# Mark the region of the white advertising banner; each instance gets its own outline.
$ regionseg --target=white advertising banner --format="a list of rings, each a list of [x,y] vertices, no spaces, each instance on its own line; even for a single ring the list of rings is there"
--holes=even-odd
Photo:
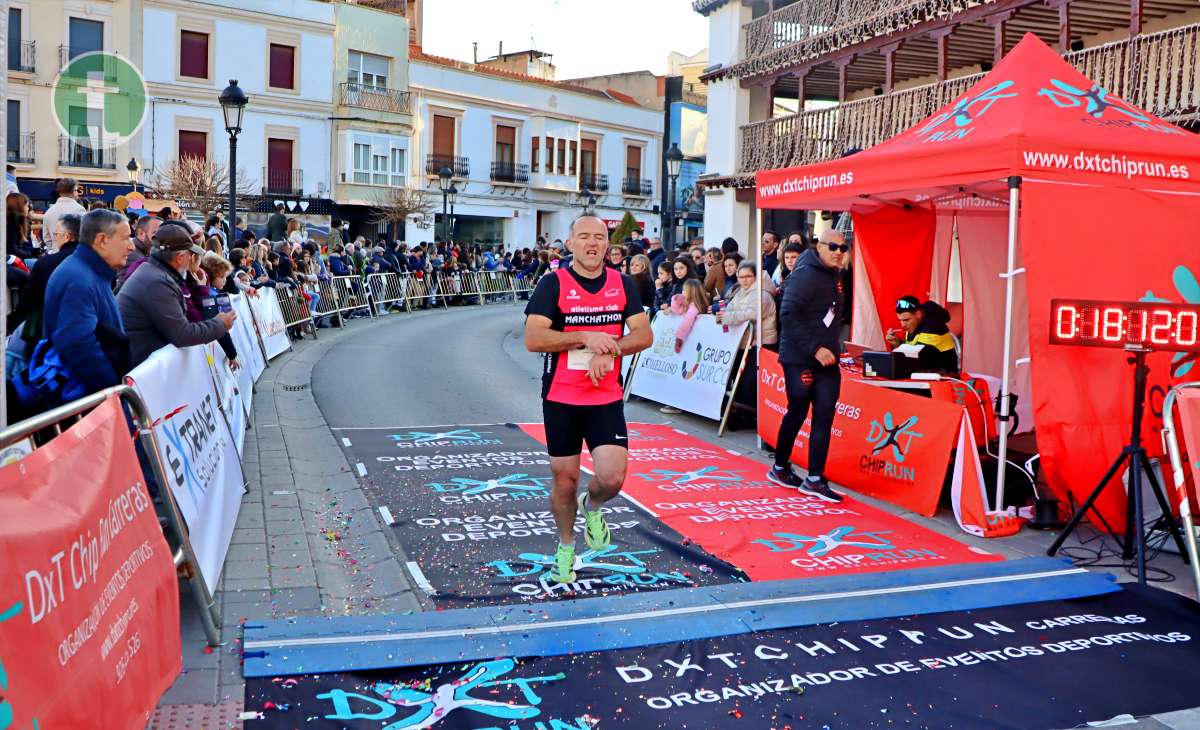
[[[654,345],[642,353],[633,377],[632,393],[656,402],[668,405],[715,420],[720,420],[726,387],[731,370],[736,364],[739,345],[747,323],[729,327],[727,333],[711,314],[700,315],[680,348],[676,350],[676,332],[684,317],[661,312],[653,321]]]
[[[154,424],[154,431],[166,477],[188,526],[191,541],[210,591],[215,590],[239,511],[244,481],[234,440],[219,407],[206,347],[177,348],[168,344],[128,374],[127,379],[144,401]]]
[[[289,349],[291,344],[286,331],[286,323],[275,293],[264,288],[260,290],[259,295],[250,299],[249,302],[255,316],[267,355],[267,359],[273,359]]]
[[[239,375],[241,367],[237,373],[231,370],[229,361],[220,345],[214,342],[203,346],[206,351],[206,356],[215,385],[220,407],[232,434],[240,458],[243,452],[245,434],[247,429],[247,420],[248,412],[243,401],[243,391]]]
[[[242,383],[252,386],[256,382],[266,366],[256,335],[247,294],[239,294],[231,298],[232,305],[238,316],[231,334],[238,353],[238,359],[246,373],[239,378]],[[248,392],[243,399],[249,407],[250,398]]]

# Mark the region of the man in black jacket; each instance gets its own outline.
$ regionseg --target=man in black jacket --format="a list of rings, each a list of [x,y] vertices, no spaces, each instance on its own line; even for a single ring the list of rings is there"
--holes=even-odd
[[[823,474],[830,443],[832,425],[840,389],[840,373],[838,357],[844,300],[840,268],[849,247],[840,231],[826,230],[820,237],[815,249],[806,250],[789,276],[783,297],[778,323],[780,334],[779,357],[784,373],[788,407],[778,432],[775,465],[767,474],[769,480],[831,502],[841,502],[842,496],[831,490]],[[790,456],[795,439],[808,414],[810,404],[813,410],[809,444],[808,477],[804,479],[791,470]]]

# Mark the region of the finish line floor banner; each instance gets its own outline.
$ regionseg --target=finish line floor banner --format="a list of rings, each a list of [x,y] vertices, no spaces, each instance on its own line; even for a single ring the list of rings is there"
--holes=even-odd
[[[459,607],[594,596],[609,593],[677,588],[745,580],[740,571],[687,543],[677,532],[620,498],[603,506],[614,543],[602,552],[590,551],[583,541],[582,519],[577,520],[577,582],[563,586],[548,580],[559,538],[549,507],[551,482],[549,458],[544,447],[516,426],[497,425],[464,427],[445,426],[416,429],[356,429],[339,432],[347,437],[369,499],[392,527],[409,560],[407,568],[415,584],[429,592],[438,606]]]
[[[710,553],[744,570],[754,580],[771,580],[928,567],[958,563],[996,561],[1004,558],[967,545],[846,496],[841,504],[833,504],[775,484],[764,478],[768,467],[738,453],[716,447],[667,425],[630,424],[630,464],[623,494]],[[525,429],[541,441],[545,438],[542,425],[525,425]],[[590,456],[584,454],[584,466],[590,466]]]
[[[1124,591],[1086,599],[1022,604],[982,610],[775,630],[630,649],[538,658],[507,657],[451,665],[247,680],[245,709],[261,715],[245,723],[247,730],[319,729],[550,730],[721,728],[858,730],[877,727],[1050,729],[1075,727],[1127,713],[1138,716],[1190,708],[1199,703],[1193,682],[1163,680],[1173,668],[1200,666],[1200,607],[1185,597],[1130,584]]]

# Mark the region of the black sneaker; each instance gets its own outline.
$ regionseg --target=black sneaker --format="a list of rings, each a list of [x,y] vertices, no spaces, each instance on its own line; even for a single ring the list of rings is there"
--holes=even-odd
[[[800,491],[804,493],[832,503],[839,503],[843,501],[843,496],[836,493],[829,486],[828,482],[824,479],[815,482],[805,478],[797,487]]]
[[[793,472],[790,466],[784,467],[773,465],[766,475],[768,480],[777,484],[791,488],[800,489],[804,482],[803,478]]]

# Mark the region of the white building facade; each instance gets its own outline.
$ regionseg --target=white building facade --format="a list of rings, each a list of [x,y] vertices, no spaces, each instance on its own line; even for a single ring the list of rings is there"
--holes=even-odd
[[[319,0],[144,0],[143,21],[144,43],[141,63],[150,99],[148,115],[142,130],[144,175],[150,177],[184,155],[200,156],[226,166],[230,146],[218,97],[230,80],[236,80],[249,98],[237,147],[238,178],[251,180],[250,194],[285,200],[329,198],[332,193],[332,118],[335,107],[334,57],[335,7]]]
[[[437,229],[409,224],[405,233],[409,244],[442,239],[442,201],[438,172],[449,167],[458,193],[452,216],[454,240],[533,246],[539,236],[549,241],[567,238],[570,223],[587,208],[614,227],[628,210],[650,236],[660,236],[658,207],[663,113],[640,106],[629,98],[482,66],[429,56],[414,48],[410,55],[409,87],[412,97],[414,131],[410,157],[412,186],[424,189],[436,208]]]

